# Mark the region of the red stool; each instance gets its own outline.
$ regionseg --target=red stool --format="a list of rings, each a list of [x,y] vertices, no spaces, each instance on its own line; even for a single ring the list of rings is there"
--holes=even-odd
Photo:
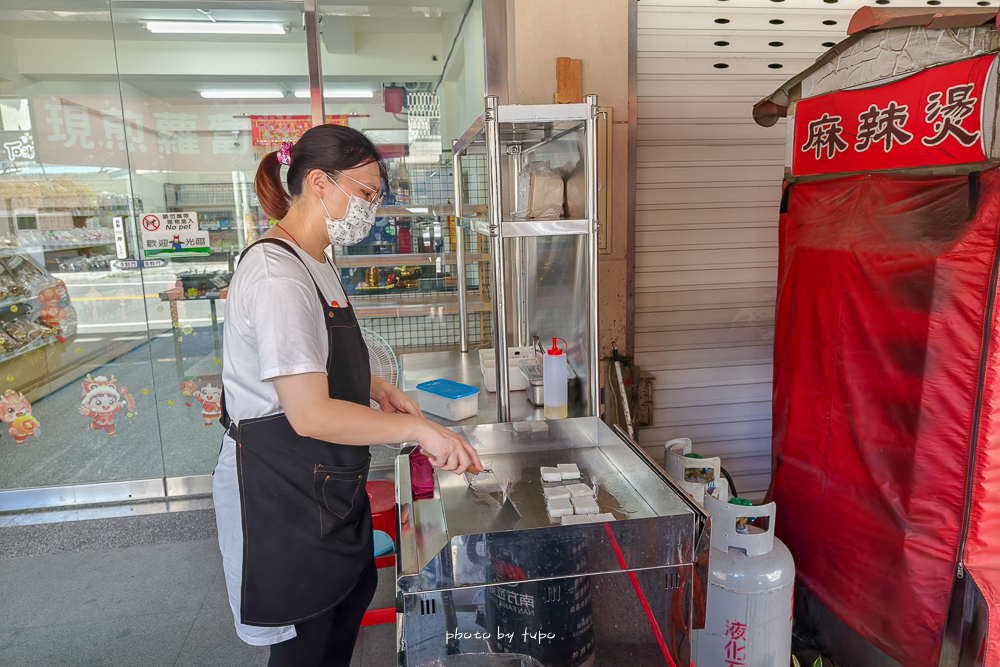
[[[367,482],[367,491],[371,505],[373,521],[373,529],[385,532],[391,539],[395,540],[396,520],[395,487],[394,482],[378,480]],[[378,568],[389,567],[395,567],[395,554],[376,557],[376,564]]]
[[[385,532],[395,541],[396,517],[395,486],[394,482],[378,480],[367,482],[367,491],[371,505],[373,521],[373,529]],[[382,609],[370,609],[364,614],[362,626],[392,623],[396,622],[396,609],[391,607]],[[395,567],[395,553],[375,558],[377,568]]]

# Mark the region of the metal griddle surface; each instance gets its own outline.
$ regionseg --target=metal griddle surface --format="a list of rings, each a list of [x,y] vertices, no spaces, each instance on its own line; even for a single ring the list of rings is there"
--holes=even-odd
[[[672,490],[649,474],[648,466],[642,462],[598,420],[581,419],[538,423],[533,430],[514,428],[511,424],[466,428],[466,435],[480,453],[481,460],[490,462],[494,477],[484,473],[474,477],[470,485],[465,477],[437,470],[437,486],[449,537],[507,530],[526,530],[560,525],[559,519],[551,520],[547,514],[543,488],[582,482],[599,488],[597,502],[600,512],[613,514],[618,521],[676,514],[691,514],[690,510]],[[581,472],[581,479],[555,483],[542,483],[539,469],[543,466],[555,466],[561,463],[575,463]],[[508,480],[511,501],[520,513],[520,518],[501,511],[502,496],[496,480],[502,483]]]

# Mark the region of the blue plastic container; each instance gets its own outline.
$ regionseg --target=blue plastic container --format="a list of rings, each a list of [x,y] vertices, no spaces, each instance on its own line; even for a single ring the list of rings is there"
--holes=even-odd
[[[418,395],[418,403],[422,411],[438,416],[451,421],[460,421],[476,415],[478,411],[478,397],[480,390],[475,387],[444,379],[438,379],[417,385]]]

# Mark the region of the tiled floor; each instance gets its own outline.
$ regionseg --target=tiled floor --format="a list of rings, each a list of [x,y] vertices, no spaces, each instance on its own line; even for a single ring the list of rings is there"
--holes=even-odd
[[[14,667],[202,667],[250,667],[267,665],[268,649],[246,646],[236,635],[227,598],[211,508],[177,513],[142,515],[35,525],[17,525],[0,528],[0,665]],[[395,664],[395,625],[364,628],[352,664],[358,667],[389,667]],[[372,607],[391,606],[394,593],[391,570],[384,570]]]

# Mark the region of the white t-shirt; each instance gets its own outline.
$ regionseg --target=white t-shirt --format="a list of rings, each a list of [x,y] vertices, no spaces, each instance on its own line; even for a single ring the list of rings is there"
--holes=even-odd
[[[224,331],[223,382],[229,414],[234,421],[267,416],[282,410],[271,380],[279,376],[326,371],[329,344],[324,313],[310,274],[322,291],[326,303],[347,307],[347,299],[336,269],[329,262],[320,263],[293,244],[288,243],[303,261],[299,261],[286,249],[270,243],[261,243],[252,247],[241,260],[229,287]]]
[[[240,262],[229,286],[224,332],[223,379],[227,410],[234,421],[266,416],[283,411],[271,380],[275,377],[313,372],[326,373],[329,343],[324,314],[311,274],[327,302],[347,307],[347,299],[337,271],[331,264],[318,262],[295,245],[288,243],[304,262],[299,261],[286,249],[270,243],[259,243],[251,248]],[[242,523],[234,441],[226,435],[223,442],[213,480],[213,497],[228,594],[237,633],[244,642],[258,646],[275,644],[296,637],[295,626],[271,627],[248,626],[240,623],[243,542]]]

